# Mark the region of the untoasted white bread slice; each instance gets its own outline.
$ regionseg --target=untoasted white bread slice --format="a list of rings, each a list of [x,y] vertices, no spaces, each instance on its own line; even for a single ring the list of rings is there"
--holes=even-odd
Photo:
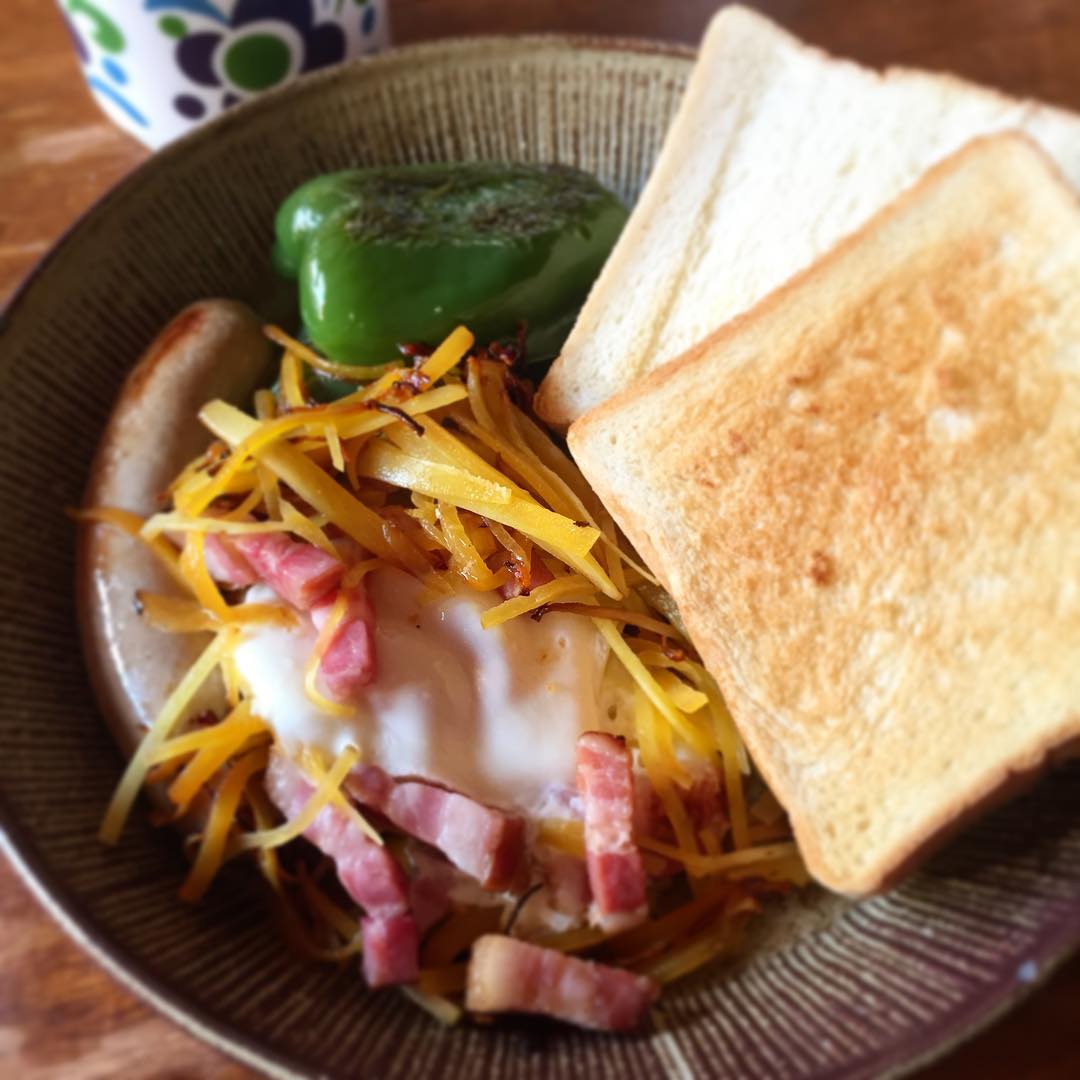
[[[1041,151],[1019,134],[977,140],[939,165],[864,229],[746,315],[572,425],[568,441],[586,477],[672,595],[707,666],[715,674],[753,757],[789,814],[811,874],[834,890],[861,895],[886,887],[952,828],[1039,769],[1052,751],[1080,735],[1080,210],[1073,192]]]
[[[731,318],[747,309],[864,223],[933,165],[977,135],[1009,129],[1024,129],[1054,157],[1074,185],[1080,187],[1080,117],[1053,107],[1015,100],[948,76],[898,69],[881,74],[806,46],[761,16],[741,7],[725,7],[711,22],[687,91],[646,188],[537,398],[537,409],[548,422],[564,426],[637,378],[678,355]]]

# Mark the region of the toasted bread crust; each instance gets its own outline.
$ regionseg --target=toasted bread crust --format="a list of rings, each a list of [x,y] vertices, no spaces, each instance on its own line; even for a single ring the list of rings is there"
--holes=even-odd
[[[569,445],[588,479],[674,597],[697,646],[719,682],[755,760],[789,813],[810,871],[831,889],[860,895],[887,887],[983,807],[1029,782],[1058,750],[1080,736],[1080,678],[1071,659],[1080,643],[1080,356],[1080,208],[1072,191],[1041,152],[1019,135],[979,139],[940,165],[867,226],[772,296],[677,360],[583,417],[570,428]]]
[[[896,67],[879,72],[806,45],[758,13],[732,4],[715,15],[703,40],[697,65],[652,173],[561,354],[540,387],[535,406],[546,421],[561,428],[639,378],[681,354],[717,326],[742,313],[859,227],[934,164],[977,135],[1022,128],[1054,156],[1074,184],[1080,185],[1080,117],[1050,105],[1016,99],[953,76]]]

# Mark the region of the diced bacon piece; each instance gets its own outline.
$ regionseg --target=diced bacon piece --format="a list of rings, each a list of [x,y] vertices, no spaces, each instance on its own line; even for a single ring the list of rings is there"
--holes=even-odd
[[[463,795],[420,782],[403,782],[396,784],[383,810],[387,817],[402,830],[442,851],[454,865],[477,880],[486,889],[500,891],[510,888],[518,878],[524,856],[524,824],[522,820],[482,805]]]
[[[713,769],[704,769],[694,779],[693,785],[683,798],[695,828],[699,830],[712,826],[726,825],[727,819],[721,796],[722,788],[718,772]]]
[[[397,782],[379,766],[360,764],[355,767],[345,781],[345,786],[350,795],[359,802],[382,812]]]
[[[590,903],[591,897],[586,865],[581,859],[569,854],[558,852],[545,853],[542,862],[543,876],[549,907],[578,923],[584,921]]]
[[[614,1032],[631,1030],[638,1026],[657,997],[659,989],[653,981],[623,970],[578,958],[502,935],[486,935],[474,943],[468,970],[466,1006],[470,1011],[485,1013],[510,1011],[546,1015],[587,1028]]]
[[[375,614],[364,584],[360,583],[330,595],[311,608],[311,616],[316,629],[320,630],[329,616],[338,597],[344,591],[347,597],[346,611],[320,661],[318,680],[322,691],[333,701],[343,704],[355,704],[361,700],[363,688],[371,684],[376,676],[375,629]]]
[[[415,844],[411,853],[413,872],[410,882],[410,906],[421,935],[437,923],[449,912],[451,905],[451,895],[456,885],[466,880],[460,872],[443,858],[420,850]]]
[[[647,775],[642,769],[633,773],[634,795],[634,827],[637,835],[657,836],[662,828],[667,825],[667,819],[661,802]]]
[[[343,811],[327,805],[304,832],[306,838],[335,862],[338,876],[346,892],[368,913],[362,924],[364,944],[364,972],[370,986],[415,980],[418,968],[418,931],[409,907],[408,883],[404,872],[387,849],[375,843]],[[314,789],[297,767],[280,753],[271,756],[264,781],[267,794],[288,820],[301,813]]]
[[[603,930],[614,932],[639,923],[647,916],[646,876],[640,852],[634,840],[634,785],[631,756],[623,741],[607,733],[587,732],[579,737],[577,745],[577,782],[584,801],[585,815],[584,835],[589,882],[593,897],[591,919]]]
[[[307,610],[339,584],[345,568],[343,563],[310,543],[294,541],[282,533],[261,533],[238,536],[234,541],[236,547],[263,581],[288,602],[301,610]]]
[[[418,967],[419,929],[413,916],[407,913],[398,915],[365,917],[360,921],[363,941],[363,968],[366,981],[372,988],[411,982],[416,979]]]
[[[215,581],[229,588],[244,588],[253,584],[258,580],[258,576],[248,561],[240,552],[229,538],[219,534],[209,533],[204,537],[203,555],[208,572]]]
[[[525,834],[523,820],[485,806],[463,795],[420,781],[394,781],[372,765],[354,771],[347,782],[347,788],[358,800],[378,810],[402,831],[437,848],[456,866],[489,890],[504,891],[518,882],[524,863]]]
[[[530,591],[555,579],[544,562],[534,550],[530,564],[529,592]],[[499,590],[501,596],[505,599],[509,599],[522,595],[524,590],[518,573],[514,573],[508,582],[501,586]]]

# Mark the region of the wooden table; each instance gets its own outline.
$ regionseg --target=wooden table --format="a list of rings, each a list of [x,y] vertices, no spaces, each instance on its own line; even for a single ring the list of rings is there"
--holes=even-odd
[[[0,865],[0,1074],[32,1080],[48,1077],[245,1077],[252,1075],[156,1015],[85,958],[38,907],[10,867]],[[4,32],[0,39],[0,300],[4,299],[68,224],[98,196],[145,158],[146,151],[103,119],[84,88],[62,22],[49,0],[3,0]],[[803,37],[872,63],[900,62],[953,70],[978,80],[1080,109],[1080,4],[1072,0],[770,0],[757,4]],[[586,31],[697,41],[715,3],[707,0],[392,0],[396,40],[485,32]],[[1080,1018],[1080,960],[1078,956],[1014,1014],[924,1074],[929,1077],[1040,1078],[1059,1080],[1080,1076],[1080,1045],[1074,1033]]]

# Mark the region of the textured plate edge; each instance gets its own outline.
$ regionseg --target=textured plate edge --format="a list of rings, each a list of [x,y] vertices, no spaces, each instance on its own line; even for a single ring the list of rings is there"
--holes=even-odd
[[[307,1080],[315,1074],[305,1070],[301,1064],[275,1052],[262,1043],[246,1039],[231,1026],[216,1019],[146,970],[142,964],[122,947],[114,943],[79,906],[77,899],[54,877],[21,827],[13,824],[6,804],[0,800],[0,851],[39,904],[79,948],[122,986],[144,1003],[192,1036],[245,1065],[277,1080]]]
[[[319,85],[347,79],[351,71],[394,64],[432,54],[463,53],[482,47],[531,45],[574,50],[648,55],[692,62],[697,54],[698,48],[684,43],[644,38],[581,34],[550,33],[521,35],[474,35],[416,42],[307,73],[292,81],[232,108],[147,156],[90,203],[58,234],[44,254],[37,260],[0,307],[0,337],[4,334],[10,321],[37,280],[66,246],[72,236],[135,183],[149,170],[167,168],[171,159],[204,140],[213,138],[235,126],[243,126],[247,119],[274,108],[279,99],[299,92],[312,93]]]
[[[968,1019],[961,1021],[953,1031],[945,1033],[938,1042],[921,1053],[905,1061],[878,1061],[866,1075],[884,1080],[897,1080],[910,1076],[943,1059],[988,1030],[1044,987],[1056,972],[1075,955],[1080,954],[1080,910],[1077,910],[1069,924],[1052,932],[1029,959],[1035,959],[1038,964],[1037,976],[1030,982],[1019,982],[1009,991],[1004,992],[983,1009],[975,1011]]]

